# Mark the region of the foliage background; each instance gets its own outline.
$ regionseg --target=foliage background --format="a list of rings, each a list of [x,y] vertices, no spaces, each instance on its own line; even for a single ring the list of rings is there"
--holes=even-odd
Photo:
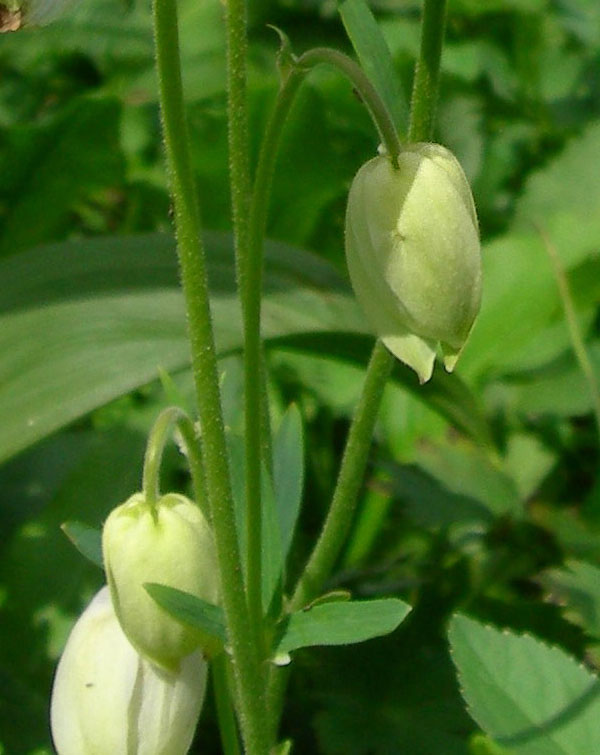
[[[536,227],[544,228],[562,259],[596,376],[600,369],[600,176],[600,7],[595,0],[450,0],[436,139],[455,151],[473,184],[484,244],[485,295],[483,310],[454,379],[437,370],[431,386],[423,391],[401,366],[385,397],[357,526],[331,586],[349,588],[358,596],[401,595],[416,608],[392,636],[355,647],[298,652],[284,727],[302,753],[466,755],[476,726],[465,711],[446,641],[445,623],[456,608],[482,620],[536,634],[597,668],[600,631],[600,490],[598,438],[590,389],[574,357],[552,268]],[[169,208],[159,133],[149,5],[136,0],[82,0],[65,19],[49,27],[0,37],[0,619],[0,743],[7,755],[51,753],[46,713],[53,668],[72,623],[103,577],[77,554],[58,528],[68,518],[99,525],[110,509],[139,487],[145,434],[160,408],[174,400],[190,405],[192,392],[171,242]],[[266,311],[273,415],[277,418],[291,401],[299,403],[305,422],[306,477],[304,506],[293,552],[291,575],[300,566],[327,505],[370,341],[349,292],[342,251],[345,196],[354,173],[377,149],[376,135],[360,102],[339,75],[322,69],[305,84],[285,135],[272,201]],[[239,317],[233,299],[227,171],[223,24],[218,0],[181,0],[183,66],[204,225],[213,232],[208,241],[222,358],[224,408],[229,427],[240,430]],[[297,52],[322,43],[352,51],[333,1],[262,0],[252,3],[250,99],[254,155],[277,87],[275,24],[288,33]],[[418,43],[419,2],[385,0],[373,5],[407,93]],[[205,706],[195,751],[219,752],[211,704]],[[162,485],[186,490],[183,460],[172,448]],[[288,247],[314,252],[316,260]]]

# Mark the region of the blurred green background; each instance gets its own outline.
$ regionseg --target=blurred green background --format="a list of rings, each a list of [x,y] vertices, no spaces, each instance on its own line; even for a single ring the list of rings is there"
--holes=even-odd
[[[297,652],[283,731],[296,740],[296,752],[330,755],[467,755],[476,727],[464,709],[445,637],[445,622],[455,608],[500,625],[532,632],[596,667],[600,637],[600,479],[592,387],[575,358],[556,281],[540,228],[560,257],[596,381],[600,372],[600,5],[594,0],[450,0],[436,139],[455,151],[472,183],[482,232],[485,289],[482,313],[453,377],[437,371],[425,389],[400,365],[386,393],[356,525],[331,586],[347,588],[360,597],[398,594],[416,608],[393,636],[354,647]],[[173,401],[193,406],[182,310],[170,232],[170,209],[160,142],[149,3],[79,0],[67,17],[49,27],[0,36],[0,655],[0,750],[9,755],[52,753],[46,715],[53,669],[72,622],[102,582],[102,572],[83,560],[59,529],[62,522],[74,518],[96,526],[140,485],[145,435],[159,409]],[[348,286],[343,253],[345,199],[353,174],[377,149],[376,133],[349,83],[325,68],[310,75],[294,108],[280,153],[271,208],[265,306],[272,411],[275,423],[290,402],[298,403],[305,421],[306,468],[304,505],[292,555],[291,576],[297,574],[326,509],[371,342]],[[209,251],[227,424],[241,430],[239,316],[234,300],[227,167],[223,21],[219,0],[181,0],[182,55],[193,151]],[[277,38],[267,23],[286,30],[296,53],[320,44],[352,50],[332,0],[257,0],[251,3],[250,98],[253,156],[277,89]],[[406,92],[410,90],[419,33],[420,2],[385,0],[373,5]],[[193,752],[219,752],[212,702],[207,702]],[[184,460],[173,447],[166,460],[162,487],[187,490]]]

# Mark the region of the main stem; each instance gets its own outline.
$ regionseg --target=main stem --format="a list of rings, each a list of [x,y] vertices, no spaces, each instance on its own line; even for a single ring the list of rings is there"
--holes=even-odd
[[[178,255],[187,313],[193,373],[202,431],[202,443],[209,503],[216,542],[223,602],[237,683],[241,725],[247,752],[252,755],[266,755],[268,751],[264,710],[264,693],[261,669],[255,646],[247,630],[249,621],[240,560],[219,390],[217,364],[209,305],[209,297],[204,252],[200,236],[200,215],[191,163],[181,78],[176,0],[155,0],[153,8],[155,42],[160,101],[167,160],[174,204]]]
[[[432,140],[438,97],[440,67],[446,21],[446,0],[425,0],[424,5],[421,32],[421,39],[419,57],[416,64],[411,103],[410,122],[408,137],[411,142],[428,141]]]
[[[246,586],[251,635],[260,653],[264,655],[263,617],[262,604],[261,493],[262,407],[263,403],[261,365],[260,305],[261,291],[249,257],[248,230],[251,189],[247,105],[247,25],[245,0],[226,0],[228,120],[229,165],[238,284],[243,316],[244,342],[244,376],[246,540],[247,544]]]

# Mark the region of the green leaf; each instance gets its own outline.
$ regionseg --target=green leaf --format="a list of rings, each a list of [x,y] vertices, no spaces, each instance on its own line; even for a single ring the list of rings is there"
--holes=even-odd
[[[544,573],[539,579],[550,595],[552,602],[557,602],[564,608],[565,616],[583,628],[590,635],[596,638],[600,638],[600,568],[589,563],[573,560],[568,560],[563,568],[550,570]]]
[[[76,204],[88,198],[92,191],[110,186],[122,180],[123,164],[119,144],[120,102],[111,98],[80,98],[62,110],[57,117],[40,125],[31,125],[9,133],[8,143],[4,144],[0,164],[0,218],[2,222],[0,237],[0,256],[14,253],[57,236],[67,228]]]
[[[45,246],[0,260],[0,417],[0,460],[6,459],[70,422],[117,397],[157,378],[161,370],[173,373],[189,365],[189,351],[182,298],[178,282],[174,244],[170,236],[155,234],[130,237],[106,238]],[[268,344],[324,353],[363,365],[367,361],[373,342],[348,286],[331,265],[306,252],[271,241],[266,249],[263,333]],[[221,355],[242,349],[242,332],[231,238],[228,234],[206,234],[206,243],[217,349]],[[438,370],[430,383],[421,388],[409,369],[397,364],[394,377],[470,434],[489,442],[489,432],[476,398],[458,377]]]
[[[261,549],[262,553],[262,599],[264,611],[276,616],[280,614],[285,559],[283,551],[281,534],[282,526],[281,519],[269,473],[263,464],[261,479],[262,531]]]
[[[294,530],[300,510],[303,488],[304,468],[303,432],[301,415],[296,405],[291,405],[283,416],[273,442],[273,486],[281,531],[281,542],[283,559],[285,560],[293,539]]]
[[[262,559],[261,583],[263,608],[265,612],[272,611],[276,616],[279,612],[284,564],[281,536],[282,527],[271,481],[267,471],[263,465],[261,485],[262,525],[261,541]],[[245,458],[243,437],[228,432],[227,438],[235,508],[238,539],[243,567],[246,568],[247,541],[246,531]]]
[[[143,586],[149,594],[158,604],[162,608],[179,621],[186,624],[199,629],[204,633],[212,636],[222,644],[226,643],[226,632],[224,615],[221,607],[207,602],[193,595],[165,585],[154,583],[148,583]]]
[[[482,449],[458,437],[432,446],[426,445],[417,453],[418,465],[401,466],[394,463],[385,466],[394,472],[391,482],[393,491],[402,500],[411,519],[428,528],[448,527],[470,523],[489,525],[501,516],[522,517],[523,511],[516,487],[513,482]]]
[[[402,134],[408,130],[408,102],[395,69],[389,49],[376,20],[365,0],[343,0],[339,6],[340,15],[363,69],[375,87],[386,106],[394,122]]]
[[[549,647],[531,636],[519,635],[480,624],[464,616],[456,615],[451,622],[449,634],[454,661],[458,670],[463,695],[469,706],[470,713],[482,729],[499,744],[507,747],[517,755],[578,755],[595,752],[600,738],[600,680],[590,673],[573,658],[557,647]]]
[[[102,538],[101,530],[77,521],[68,521],[63,524],[61,528],[65,534],[81,554],[93,563],[103,569]]]
[[[321,604],[289,616],[279,627],[280,634],[274,649],[274,655],[286,653],[299,648],[322,645],[344,645],[356,643],[387,634],[395,630],[411,610],[410,606],[398,599],[391,598],[378,600],[362,601],[332,602]]]
[[[0,459],[6,458],[83,414],[155,378],[161,368],[171,373],[190,364],[182,297],[178,283],[173,239],[158,234],[52,245],[0,260],[0,279],[4,282],[0,294],[0,412],[3,418],[0,434]],[[264,334],[267,339],[298,332],[338,327],[361,328],[360,317],[345,285],[330,266],[313,257],[280,245],[271,246],[265,279]],[[241,349],[241,330],[230,237],[223,235],[207,236],[214,320],[218,347],[221,353]]]
[[[495,742],[484,735],[480,734],[475,734],[471,739],[469,743],[469,751],[470,755],[512,755],[511,751],[498,745]]]

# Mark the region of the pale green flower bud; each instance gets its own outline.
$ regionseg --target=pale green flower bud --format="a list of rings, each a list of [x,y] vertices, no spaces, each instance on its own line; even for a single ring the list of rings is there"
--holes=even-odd
[[[158,668],[138,654],[123,633],[113,609],[108,588],[104,587],[97,594],[75,624],[58,665],[54,681],[51,702],[51,726],[53,739],[58,755],[185,755],[189,750],[204,698],[207,674],[207,664],[200,651],[185,658],[178,673],[174,674]]]
[[[168,669],[177,669],[180,659],[200,646],[206,650],[212,649],[211,639],[192,626],[183,625],[158,606],[143,587],[147,583],[160,583],[194,595],[210,603],[217,603],[219,595],[215,545],[210,527],[198,507],[185,497],[175,494],[168,494],[160,498],[154,507],[150,507],[141,493],[136,493],[125,503],[112,511],[105,523],[102,537],[104,562],[114,608],[125,634],[138,651],[156,663]]]
[[[346,216],[346,255],[351,281],[358,300],[373,330],[391,352],[417,372],[422,383],[431,377],[435,355],[439,344],[446,369],[452,371],[479,311],[481,292],[481,264],[477,217],[470,188],[458,161],[446,148],[435,144],[419,143],[405,146],[399,156],[396,170],[387,156],[376,157],[361,167],[351,185]]]

